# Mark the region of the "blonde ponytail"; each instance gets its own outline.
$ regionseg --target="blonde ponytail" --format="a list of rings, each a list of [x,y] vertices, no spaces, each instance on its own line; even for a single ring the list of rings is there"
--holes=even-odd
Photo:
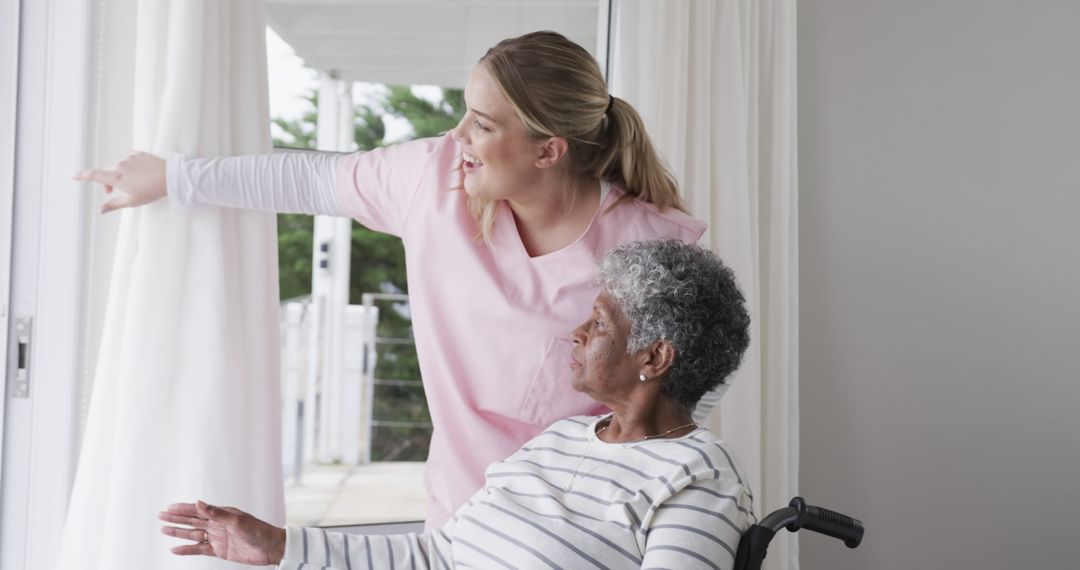
[[[645,130],[644,123],[637,111],[626,101],[612,96],[610,108],[607,113],[608,127],[607,148],[599,154],[597,162],[592,171],[597,178],[607,179],[622,186],[628,195],[653,204],[661,211],[671,207],[685,212],[685,207],[679,194],[675,177],[664,163]]]

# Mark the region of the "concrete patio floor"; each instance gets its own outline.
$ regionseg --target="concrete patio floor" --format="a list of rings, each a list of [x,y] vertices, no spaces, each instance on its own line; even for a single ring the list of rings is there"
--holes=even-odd
[[[426,497],[423,485],[424,462],[381,462],[365,465],[306,465],[299,485],[290,479],[285,486],[287,523],[298,526],[335,526],[423,520],[426,513]]]

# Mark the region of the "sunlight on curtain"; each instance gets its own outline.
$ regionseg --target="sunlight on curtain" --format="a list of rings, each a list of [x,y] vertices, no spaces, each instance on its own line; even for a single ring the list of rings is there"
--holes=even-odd
[[[732,386],[708,422],[709,428],[733,445],[748,474],[759,517],[783,506],[798,492],[798,318],[795,0],[687,0],[659,3],[646,0],[622,0],[616,4],[613,27],[612,93],[633,103],[643,115],[649,132],[675,172],[692,214],[708,221],[710,229],[702,241],[733,267],[748,298],[752,316],[752,342]],[[799,562],[795,535],[780,533],[770,546],[765,568],[797,570]]]
[[[214,208],[174,212],[162,201],[139,209],[123,210],[93,390],[60,556],[59,569],[217,569],[242,567],[207,558],[179,558],[167,550],[178,541],[160,535],[156,514],[171,502],[199,499],[237,506],[280,525],[284,519],[280,450],[279,333],[275,218],[270,214]],[[207,155],[269,152],[270,144],[265,53],[265,15],[262,0],[141,0],[137,6],[134,147],[163,155],[170,152]]]

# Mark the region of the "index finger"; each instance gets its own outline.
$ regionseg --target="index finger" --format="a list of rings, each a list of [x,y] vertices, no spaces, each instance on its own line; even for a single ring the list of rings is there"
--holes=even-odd
[[[88,169],[76,173],[73,177],[74,180],[95,182],[110,186],[116,185],[121,179],[119,172],[113,170],[99,169]]]
[[[158,518],[163,521],[178,524],[186,525],[194,528],[203,529],[207,528],[209,521],[203,518],[189,516],[168,512],[160,512]]]
[[[174,503],[176,504],[170,504],[165,511],[172,514],[203,518],[200,517],[195,504],[191,503]]]

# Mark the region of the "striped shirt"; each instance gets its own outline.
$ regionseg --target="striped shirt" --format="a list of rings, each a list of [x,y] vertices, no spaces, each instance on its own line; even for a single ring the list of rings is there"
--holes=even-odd
[[[421,534],[381,536],[350,535],[317,529],[288,527],[286,550],[280,568],[291,570],[321,569],[536,568],[732,568],[740,536],[755,520],[750,490],[723,444],[703,427],[676,439],[656,439],[624,444],[604,442],[595,435],[597,422],[605,418],[581,416],[558,421],[509,457],[488,467],[485,485],[441,528]]]

